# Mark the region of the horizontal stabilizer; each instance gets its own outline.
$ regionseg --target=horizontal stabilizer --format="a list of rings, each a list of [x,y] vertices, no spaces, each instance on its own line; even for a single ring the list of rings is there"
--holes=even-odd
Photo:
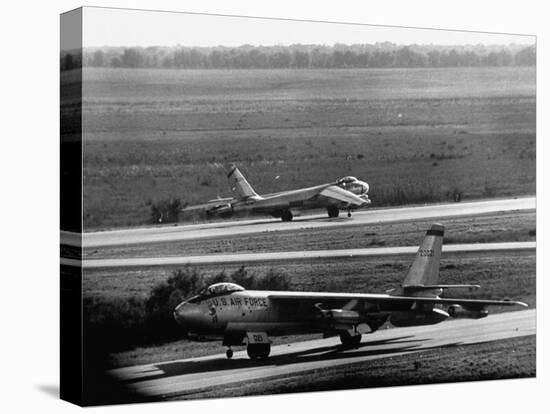
[[[213,209],[222,206],[226,206],[231,203],[234,199],[230,198],[231,199],[225,199],[213,200],[203,204],[190,206],[181,209],[180,211],[185,212],[200,210],[204,210],[204,211]]]
[[[201,210],[206,210],[207,208],[212,206],[212,204],[206,203],[204,204],[190,206],[183,208],[179,211],[184,212],[185,212]]]

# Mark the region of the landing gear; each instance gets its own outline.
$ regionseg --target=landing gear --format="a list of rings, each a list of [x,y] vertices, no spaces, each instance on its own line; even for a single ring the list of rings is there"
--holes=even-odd
[[[251,360],[252,359],[264,359],[268,357],[270,353],[270,348],[271,348],[270,344],[249,344],[247,347],[247,353]]]
[[[352,217],[351,216],[351,211],[349,208],[347,214],[348,218]]]
[[[240,346],[244,345],[243,340],[243,334],[238,333],[234,333],[232,334],[226,334],[223,339],[222,345],[227,347],[226,356],[229,360],[230,359],[232,358],[234,353],[232,349],[230,348],[233,346]]]
[[[282,221],[287,222],[292,221],[293,217],[292,213],[290,210],[286,210],[282,212],[281,217]]]
[[[331,218],[335,218],[339,216],[339,211],[338,207],[334,206],[330,206],[327,208],[328,216]]]
[[[361,340],[362,334],[350,335],[347,331],[340,334],[340,339],[343,345],[347,347],[358,347],[361,342]]]

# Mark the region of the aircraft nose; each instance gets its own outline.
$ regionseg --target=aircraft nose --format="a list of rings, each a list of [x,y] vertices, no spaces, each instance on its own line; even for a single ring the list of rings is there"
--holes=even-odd
[[[174,309],[173,314],[174,318],[179,325],[184,326],[185,326],[186,322],[186,315],[188,312],[189,304],[186,302],[182,302]]]
[[[369,186],[368,183],[364,182],[365,181],[360,181],[359,183],[361,186],[362,190],[362,194],[367,194],[369,190]]]
[[[367,205],[371,203],[371,201],[369,198],[368,194],[369,190],[369,186],[367,182],[362,181],[360,182],[361,188],[361,194],[359,195],[364,201],[364,205]]]

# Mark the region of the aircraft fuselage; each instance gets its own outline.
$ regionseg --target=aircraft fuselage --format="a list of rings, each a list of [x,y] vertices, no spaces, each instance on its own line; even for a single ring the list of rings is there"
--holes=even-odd
[[[442,225],[435,223],[427,231],[401,286],[385,294],[373,293],[356,293],[247,290],[233,282],[219,282],[206,287],[197,295],[179,304],[174,311],[174,317],[187,333],[202,336],[223,336],[223,346],[242,345],[245,336],[247,340],[247,352],[251,358],[266,358],[270,351],[269,336],[319,332],[339,335],[343,346],[355,346],[360,343],[362,334],[377,331],[386,321],[397,327],[429,325],[439,323],[452,316],[474,319],[487,317],[486,306],[528,306],[521,301],[473,299],[439,297],[444,289],[471,288],[478,285],[439,284],[439,271],[444,229]],[[229,348],[226,355],[231,358],[233,351]]]
[[[264,291],[245,290],[225,295],[215,296],[202,299],[198,296],[180,304],[174,311],[174,316],[177,322],[185,328],[187,332],[215,336],[222,336],[230,334],[244,334],[251,331],[260,331],[272,336],[321,332],[330,331],[331,321],[323,317],[321,310],[308,300],[284,303],[271,301],[269,297],[272,292]],[[386,319],[393,312],[409,312],[414,302],[412,298],[409,303],[374,305],[370,309],[367,304],[357,315],[357,323],[364,323],[371,324],[375,320],[377,325],[381,319]],[[342,299],[325,304],[325,307],[341,308],[350,300]]]
[[[291,210],[304,210],[322,208],[327,208],[330,217],[337,217],[339,209],[353,210],[369,204],[368,192],[369,188],[368,184],[354,177],[345,177],[336,182],[298,189],[263,195],[258,195],[239,173],[236,184],[241,190],[241,197],[229,200],[214,200],[211,206],[207,211],[207,216],[219,216],[223,218],[228,218],[235,215],[266,214],[281,218],[285,221],[293,220]]]
[[[304,330],[315,332],[320,331],[314,326],[315,314],[310,310],[301,313],[287,312],[279,306],[271,302],[268,297],[269,292],[259,291],[244,291],[203,299],[193,298],[177,307],[174,314],[177,322],[184,326],[186,330],[192,333],[213,335],[217,334],[246,332],[251,331],[261,331],[266,332],[270,335],[285,334]]]

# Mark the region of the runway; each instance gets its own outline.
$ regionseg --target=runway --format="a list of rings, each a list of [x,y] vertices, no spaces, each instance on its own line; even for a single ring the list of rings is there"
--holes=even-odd
[[[79,260],[62,258],[60,263],[75,266],[81,266],[86,269],[133,267],[168,266],[172,265],[201,264],[239,264],[260,262],[290,261],[324,259],[383,256],[416,254],[419,246],[399,246],[397,247],[368,248],[325,250],[278,252],[250,253],[191,256],[151,257],[100,259]],[[442,249],[444,253],[466,252],[508,251],[531,250],[536,249],[536,242],[507,242],[505,243],[480,243],[466,244],[444,245]]]
[[[288,375],[326,368],[401,355],[430,349],[434,347],[465,345],[536,334],[536,309],[528,310],[496,314],[480,320],[462,319],[452,320],[435,325],[381,330],[371,335],[364,335],[361,345],[356,349],[344,350],[340,347],[338,338],[321,339],[285,345],[273,346],[270,359],[263,361],[253,361],[247,358],[245,351],[236,352],[232,360],[227,360],[224,354],[116,369],[109,373],[114,377],[142,395],[155,398],[181,397],[214,387],[222,391],[224,386],[250,380],[260,381],[267,378]]]
[[[470,216],[496,212],[536,209],[536,198],[532,197],[521,198],[442,204],[432,204],[424,206],[376,209],[367,209],[354,212],[351,218],[343,216],[336,218],[329,218],[324,214],[297,217],[291,222],[282,222],[277,219],[262,219],[220,222],[190,225],[180,225],[130,229],[84,233],[82,237],[82,247],[87,248],[188,240],[205,238],[222,237],[279,231],[295,231],[305,229],[325,228],[417,220],[464,216]],[[61,232],[61,243],[73,246],[80,246],[81,240],[75,233]]]

